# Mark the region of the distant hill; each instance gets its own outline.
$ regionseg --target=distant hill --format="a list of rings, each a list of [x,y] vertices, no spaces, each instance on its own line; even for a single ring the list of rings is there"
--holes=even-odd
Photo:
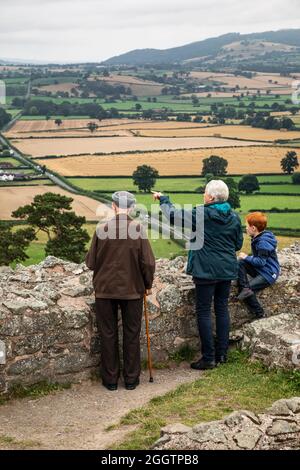
[[[223,59],[225,55],[227,60],[236,60],[236,44],[240,43],[243,47],[242,55],[239,59],[244,59],[247,54],[247,44],[250,48],[247,59],[251,58],[253,60],[272,53],[279,55],[285,53],[295,54],[300,52],[300,29],[289,29],[283,30],[249,34],[231,33],[178,47],[163,50],[153,49],[137,49],[121,55],[111,58],[101,63],[107,65],[125,65],[166,64],[182,63],[192,61],[208,62],[213,63]],[[258,47],[260,40],[263,44],[260,51]],[[291,48],[279,47],[278,45],[287,46]],[[230,45],[235,45],[231,51]]]

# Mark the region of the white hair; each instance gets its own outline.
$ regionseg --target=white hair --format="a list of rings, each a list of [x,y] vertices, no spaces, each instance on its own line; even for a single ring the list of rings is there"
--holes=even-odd
[[[206,185],[205,192],[205,193],[212,197],[216,202],[224,202],[228,200],[229,196],[229,189],[225,182],[221,180],[212,180]]]

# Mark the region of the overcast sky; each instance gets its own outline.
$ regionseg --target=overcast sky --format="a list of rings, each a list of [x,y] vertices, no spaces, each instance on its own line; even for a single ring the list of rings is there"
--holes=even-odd
[[[135,49],[146,48],[156,48],[163,49],[186,44],[230,32],[246,33],[300,27],[300,0],[252,0],[247,2],[239,0],[0,0],[0,58],[15,58],[63,62],[98,61]]]

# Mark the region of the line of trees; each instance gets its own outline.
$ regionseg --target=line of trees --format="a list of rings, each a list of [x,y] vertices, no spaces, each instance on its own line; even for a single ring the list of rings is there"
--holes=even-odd
[[[24,108],[24,114],[31,115],[44,115],[48,116],[55,115],[72,116],[70,115],[85,116],[89,116],[90,118],[103,119],[115,118],[119,117],[119,113],[117,109],[113,108],[106,110],[100,105],[96,103],[71,103],[67,101],[58,104],[52,101],[48,101],[44,100],[35,99],[26,101]]]
[[[249,116],[244,120],[243,124],[252,126],[256,128],[271,129],[277,129],[275,130],[284,129],[291,130],[295,129],[295,125],[291,118],[285,117],[278,119],[273,116],[263,117],[262,113],[258,113],[253,117]]]

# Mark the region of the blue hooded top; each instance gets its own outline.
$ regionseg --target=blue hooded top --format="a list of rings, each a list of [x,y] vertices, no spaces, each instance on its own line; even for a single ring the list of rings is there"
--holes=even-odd
[[[251,245],[252,251],[252,255],[245,258],[245,261],[252,265],[257,271],[261,275],[271,284],[275,283],[278,278],[280,274],[280,266],[277,255],[276,251],[277,245],[277,241],[275,235],[270,231],[265,230],[255,237],[252,238]]]

